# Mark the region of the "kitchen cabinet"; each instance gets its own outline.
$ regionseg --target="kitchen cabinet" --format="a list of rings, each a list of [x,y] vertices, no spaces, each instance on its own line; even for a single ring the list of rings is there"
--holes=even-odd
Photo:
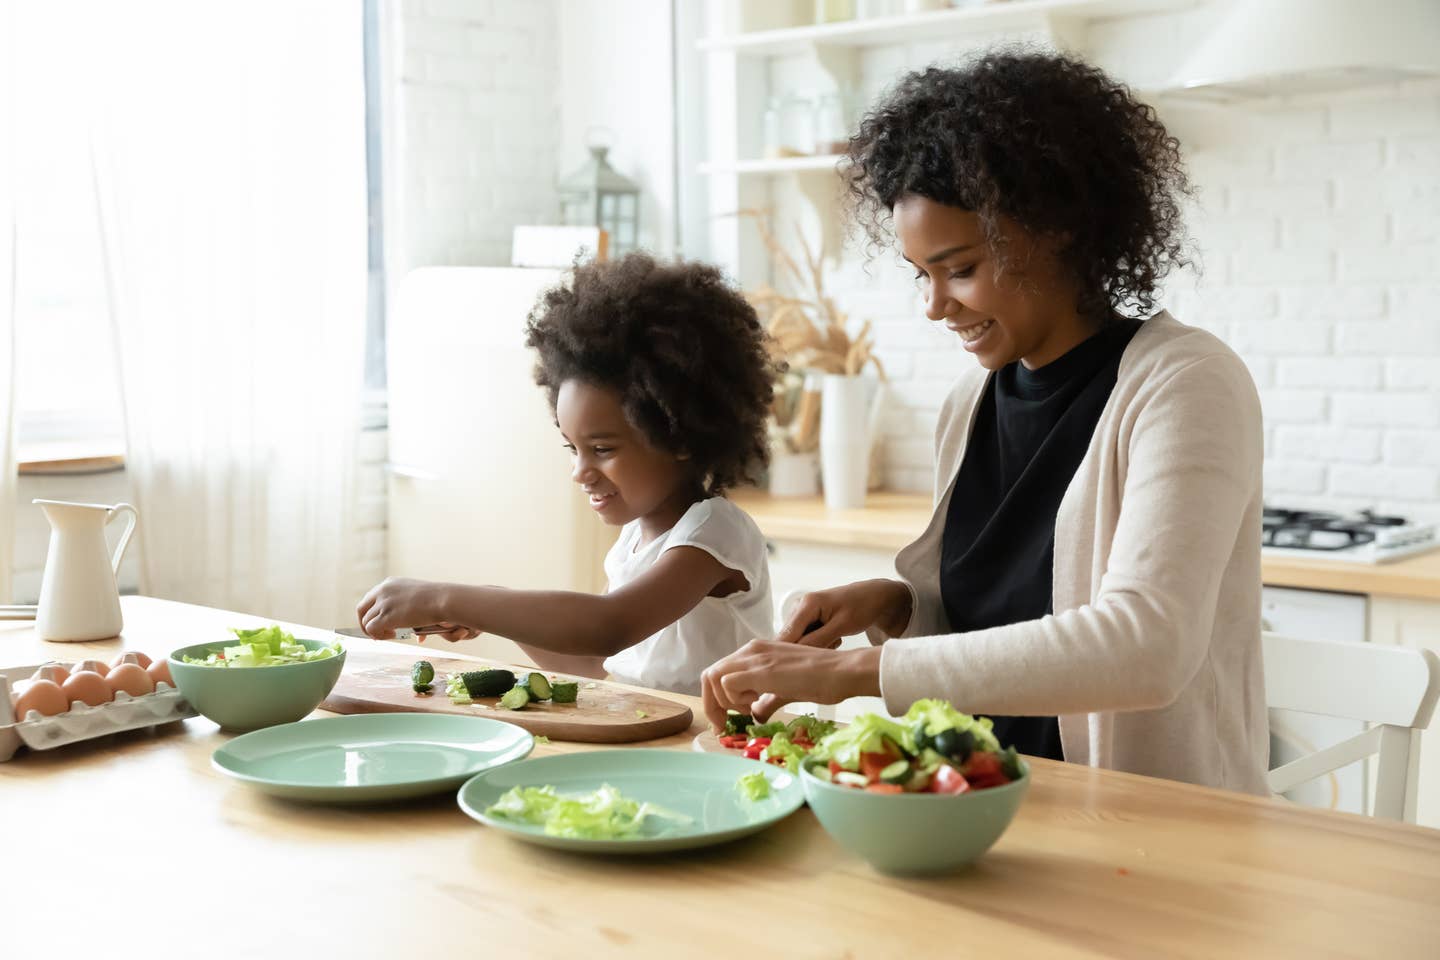
[[[1440,655],[1440,601],[1432,600],[1376,596],[1371,598],[1369,624],[1369,642],[1394,644],[1416,649],[1427,649]],[[1421,737],[1418,780],[1418,806],[1416,822],[1424,826],[1440,828],[1440,733],[1434,723]]]

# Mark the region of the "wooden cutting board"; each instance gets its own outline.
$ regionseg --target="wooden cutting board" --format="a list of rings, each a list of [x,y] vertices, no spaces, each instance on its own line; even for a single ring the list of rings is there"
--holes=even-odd
[[[427,712],[489,717],[512,723],[538,735],[567,742],[624,743],[661,738],[690,728],[693,712],[684,705],[601,681],[573,678],[581,684],[576,704],[555,704],[548,701],[532,702],[519,711],[498,707],[498,698],[481,698],[471,705],[453,704],[444,693],[446,677],[451,673],[496,667],[508,668],[519,676],[531,669],[490,661],[419,657],[409,658],[349,650],[344,672],[320,708],[342,714],[404,712]],[[436,668],[435,692],[427,696],[414,694],[410,678],[411,667],[417,659],[426,659]]]

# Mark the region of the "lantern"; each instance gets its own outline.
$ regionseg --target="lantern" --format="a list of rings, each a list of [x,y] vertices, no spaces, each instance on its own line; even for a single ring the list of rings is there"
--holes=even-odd
[[[564,224],[574,226],[597,226],[607,233],[610,256],[618,256],[635,249],[637,242],[639,185],[615,171],[607,162],[608,146],[590,145],[591,159],[586,165],[560,182],[560,194]]]

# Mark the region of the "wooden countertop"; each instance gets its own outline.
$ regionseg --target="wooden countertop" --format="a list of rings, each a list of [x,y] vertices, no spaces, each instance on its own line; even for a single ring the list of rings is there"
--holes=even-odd
[[[828,511],[821,498],[774,498],[761,491],[744,490],[732,498],[754,518],[762,531],[771,539],[860,548],[897,551],[921,534],[932,515],[929,495],[886,492],[871,492],[863,509]],[[1375,565],[1332,560],[1273,556],[1262,556],[1262,579],[1266,585],[1344,592],[1409,599],[1440,600],[1440,550],[1394,562]]]
[[[215,957],[403,957],[420,949],[519,957],[880,957],[973,951],[1002,957],[1434,957],[1435,917],[1440,909],[1440,832],[1176,783],[1037,760],[1032,789],[1011,829],[972,870],[940,879],[888,879],[847,854],[824,833],[807,807],[756,837],[704,851],[644,858],[586,857],[519,844],[464,817],[451,796],[358,809],[270,800],[212,770],[209,755],[229,737],[198,717],[155,732],[134,732],[40,753],[22,752],[0,768],[4,854],[0,896],[7,917],[0,953],[15,957],[50,956],[67,943],[103,943],[106,956],[137,956],[165,944]],[[42,645],[26,625],[0,624],[0,666],[113,654],[124,646],[158,654],[254,618],[158,600],[126,597],[124,641]],[[694,730],[643,746],[686,750]],[[597,748],[556,742],[536,747],[537,756]],[[412,657],[409,646],[375,645]]]

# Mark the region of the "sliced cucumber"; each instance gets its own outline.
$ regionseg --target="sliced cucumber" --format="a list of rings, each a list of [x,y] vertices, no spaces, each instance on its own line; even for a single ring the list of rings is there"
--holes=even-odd
[[[929,747],[933,746],[934,738],[926,731],[926,722],[923,720],[917,722],[912,731],[917,753]]]
[[[494,697],[502,695],[516,685],[516,676],[512,671],[496,668],[461,673],[461,679],[470,697]]]
[[[723,735],[732,736],[746,733],[748,727],[755,723],[752,716],[733,710],[727,710],[727,716]]]
[[[862,774],[844,770],[833,773],[832,782],[838,785],[863,789],[869,785],[869,781],[867,777]]]
[[[538,672],[531,672],[526,677],[523,684],[527,689],[532,700],[540,701],[550,699],[552,692],[551,682],[542,674]]]
[[[555,681],[551,685],[551,698],[553,703],[573,703],[577,702],[579,684],[577,682]]]
[[[908,761],[901,759],[890,764],[881,770],[880,779],[886,783],[897,784],[903,784],[909,779],[911,772],[911,766]]]
[[[423,685],[428,685],[434,680],[435,674],[433,666],[429,661],[422,660],[414,663],[412,667],[411,676],[412,683],[417,689]]]
[[[525,686],[515,686],[501,696],[500,706],[513,710],[521,710],[531,701],[530,691]]]

